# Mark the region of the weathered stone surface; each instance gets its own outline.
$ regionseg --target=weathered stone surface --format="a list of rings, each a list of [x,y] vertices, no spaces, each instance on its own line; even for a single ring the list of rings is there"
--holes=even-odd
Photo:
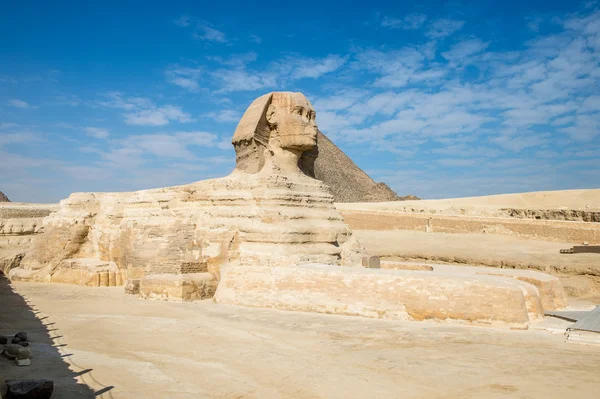
[[[289,310],[350,315],[387,319],[414,320],[432,320],[502,327],[526,328],[529,323],[543,319],[543,312],[537,287],[517,280],[493,276],[473,275],[466,279],[463,275],[437,274],[429,272],[384,270],[357,268],[343,268],[326,265],[300,265],[286,268],[255,267],[249,268],[231,266],[223,269],[219,286],[215,298],[218,303]]]
[[[48,399],[51,397],[54,387],[53,381],[44,379],[39,380],[25,379],[10,379],[5,381],[8,389],[6,399]]]
[[[42,230],[43,218],[48,215],[53,211],[57,209],[57,205],[35,204],[24,204],[18,203],[2,202],[0,205],[0,272],[8,274],[10,270],[17,268],[31,244],[33,237],[41,233]]]
[[[368,268],[374,268],[378,269],[381,265],[379,257],[375,256],[364,256],[362,259],[362,266]]]
[[[212,298],[216,290],[218,283],[211,273],[198,273],[196,274],[186,274],[182,275],[162,274],[147,276],[140,280],[139,290],[140,298],[176,301],[191,301]]]
[[[406,262],[401,262],[383,261],[382,268],[401,270],[425,270],[430,270],[436,274],[444,273],[442,274],[462,275],[469,277],[472,275],[479,275],[502,276],[517,279],[531,284],[537,287],[542,305],[544,310],[556,310],[565,308],[568,304],[566,294],[559,279],[548,274],[529,270],[509,269],[494,268],[490,267],[466,266],[457,266],[434,264],[417,264]]]
[[[77,259],[68,259],[61,261],[57,268],[51,276],[51,282],[65,283],[83,285],[95,287],[104,286],[119,286],[123,284],[123,280],[122,273],[114,262],[108,261],[101,261],[94,259],[81,258]]]

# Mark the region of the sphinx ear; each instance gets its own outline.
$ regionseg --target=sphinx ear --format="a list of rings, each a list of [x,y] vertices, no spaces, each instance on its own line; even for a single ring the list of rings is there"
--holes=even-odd
[[[266,115],[266,119],[269,125],[273,127],[276,126],[277,122],[276,113],[276,107],[272,104],[270,104],[267,110]]]

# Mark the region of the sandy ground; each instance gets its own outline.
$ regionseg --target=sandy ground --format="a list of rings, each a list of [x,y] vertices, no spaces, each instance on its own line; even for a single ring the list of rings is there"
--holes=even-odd
[[[336,203],[337,208],[343,210],[353,210],[388,211],[392,210],[403,211],[419,211],[455,214],[477,214],[493,216],[495,210],[502,208],[531,209],[571,209],[593,211],[600,210],[600,189],[588,189],[586,190],[568,190],[506,194],[476,197],[430,200],[404,201],[373,203]]]
[[[428,398],[590,398],[600,393],[600,347],[566,344],[562,335],[536,329],[525,331],[500,330],[419,322],[397,322],[348,317],[254,309],[217,305],[210,301],[182,304],[141,300],[124,294],[122,288],[91,288],[59,284],[9,283],[2,279],[0,287],[1,299],[6,306],[0,307],[0,334],[25,329],[30,333],[34,359],[31,368],[18,368],[6,359],[0,359],[1,377],[52,378],[57,382],[54,398]]]

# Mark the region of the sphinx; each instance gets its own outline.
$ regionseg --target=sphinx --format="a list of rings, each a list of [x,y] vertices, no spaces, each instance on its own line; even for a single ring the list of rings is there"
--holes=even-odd
[[[19,266],[8,273],[11,280],[69,283],[93,286],[126,286],[126,292],[137,293],[142,298],[183,301],[211,298],[218,303],[243,306],[404,320],[432,320],[520,328],[542,319],[544,311],[565,306],[564,293],[557,278],[536,272],[521,273],[433,267],[416,270],[395,263],[391,269],[377,269],[378,262],[364,262],[368,257],[335,207],[331,193],[324,183],[313,178],[318,136],[315,110],[302,93],[274,92],[258,98],[248,107],[234,133],[232,141],[236,155],[236,167],[228,176],[179,186],[124,193],[76,193],[61,201],[59,209],[44,219],[41,232],[33,237],[33,243]]]
[[[231,174],[222,178],[200,181],[186,185],[124,193],[75,193],[61,202],[59,210],[44,220],[43,231],[34,241],[19,268],[11,270],[10,277],[15,280],[75,283],[94,286],[123,284],[128,280],[140,280],[141,295],[174,300],[189,300],[211,296],[218,283],[221,265],[228,264],[246,266],[278,266],[315,262],[332,265],[359,265],[364,251],[333,205],[333,198],[326,185],[306,174],[301,168],[303,154],[313,152],[317,146],[317,131],[314,108],[302,93],[276,92],[261,96],[251,104],[237,126],[232,141],[236,154],[236,167]]]

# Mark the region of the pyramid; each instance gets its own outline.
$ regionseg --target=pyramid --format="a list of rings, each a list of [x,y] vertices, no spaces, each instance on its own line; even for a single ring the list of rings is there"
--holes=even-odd
[[[0,190],[0,202],[10,202],[10,201],[6,195],[4,195]]]
[[[323,134],[319,130],[317,141],[318,145],[316,150],[303,154],[300,165],[301,169],[307,174],[326,183],[329,187],[335,202],[377,202],[394,201],[402,199],[385,183],[377,183],[354,163],[345,153]]]

